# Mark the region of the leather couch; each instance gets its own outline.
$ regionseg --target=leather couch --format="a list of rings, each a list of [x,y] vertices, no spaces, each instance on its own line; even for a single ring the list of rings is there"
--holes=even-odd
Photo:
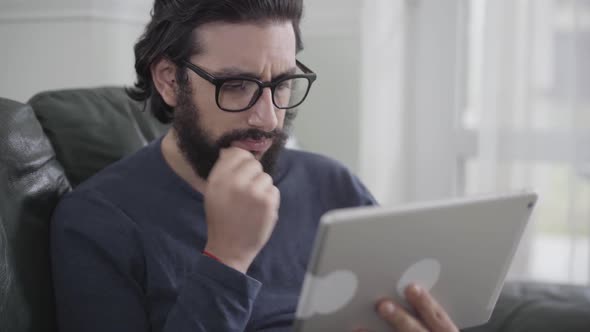
[[[127,98],[122,88],[98,88],[42,92],[25,104],[0,98],[0,332],[56,331],[48,245],[48,226],[53,209],[62,195],[105,166],[135,151],[162,134],[167,129],[155,121],[148,112],[142,112],[142,106]],[[590,288],[577,286],[510,282],[506,283],[489,324],[468,330],[472,332],[505,331],[590,331]]]
[[[53,209],[62,195],[105,166],[135,151],[162,134],[166,128],[155,121],[149,113],[141,111],[141,106],[127,98],[123,90],[119,88],[98,88],[98,89],[43,92],[33,97],[27,105],[0,98],[0,332],[56,332],[49,260],[48,228]]]

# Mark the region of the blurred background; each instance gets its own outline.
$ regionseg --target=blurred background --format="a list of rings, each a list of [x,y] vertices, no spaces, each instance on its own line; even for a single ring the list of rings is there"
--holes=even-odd
[[[509,278],[582,284],[590,282],[590,0],[307,0],[303,31],[305,47],[299,58],[318,73],[319,78],[296,121],[295,136],[300,148],[325,154],[339,160],[357,173],[383,205],[484,193],[531,189],[540,193],[540,201],[511,270]],[[134,79],[132,47],[149,18],[152,0],[0,0],[0,96],[25,102],[36,92],[53,89],[133,84]]]

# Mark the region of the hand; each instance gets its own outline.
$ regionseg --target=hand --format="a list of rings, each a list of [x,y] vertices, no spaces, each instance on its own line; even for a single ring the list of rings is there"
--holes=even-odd
[[[414,285],[406,288],[405,295],[408,302],[417,312],[420,319],[418,319],[409,314],[402,306],[394,304],[392,300],[386,299],[378,301],[376,309],[379,314],[395,331],[402,332],[458,332],[458,329],[444,310],[427,291]],[[356,332],[366,331],[361,329]]]
[[[269,239],[278,218],[278,212],[280,201],[280,194],[278,188],[274,186],[271,176],[264,172],[261,164],[249,151],[232,147],[227,149],[222,149],[218,160],[211,171],[204,193],[204,202],[206,218],[208,229],[208,239],[205,250],[219,258],[221,262],[241,272],[245,273],[256,256]]]

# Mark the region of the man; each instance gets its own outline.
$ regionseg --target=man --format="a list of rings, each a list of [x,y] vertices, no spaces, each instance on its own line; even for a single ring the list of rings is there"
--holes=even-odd
[[[105,169],[65,197],[56,210],[52,226],[52,256],[59,328],[62,332],[85,331],[165,332],[202,331],[285,331],[290,329],[319,218],[326,211],[337,208],[374,204],[374,200],[358,179],[338,163],[317,155],[283,149],[294,110],[305,98],[316,75],[294,58],[302,47],[299,26],[302,10],[302,0],[156,0],[149,25],[135,48],[138,82],[130,94],[134,99],[146,101],[153,114],[163,122],[172,122],[172,128],[166,135],[135,154]],[[456,331],[456,327],[428,293],[411,288],[407,294],[422,320],[415,319],[389,300],[380,301],[377,306],[379,314],[399,331]]]

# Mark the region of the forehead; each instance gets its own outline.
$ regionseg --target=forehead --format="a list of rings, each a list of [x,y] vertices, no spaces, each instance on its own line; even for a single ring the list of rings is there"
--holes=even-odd
[[[269,63],[279,66],[291,66],[295,63],[296,43],[294,30],[291,21],[282,21],[280,22],[270,22],[262,24],[246,23],[227,23],[219,22],[206,24],[197,28],[194,32],[199,43],[201,53],[196,57],[212,65],[234,65],[259,68]]]

